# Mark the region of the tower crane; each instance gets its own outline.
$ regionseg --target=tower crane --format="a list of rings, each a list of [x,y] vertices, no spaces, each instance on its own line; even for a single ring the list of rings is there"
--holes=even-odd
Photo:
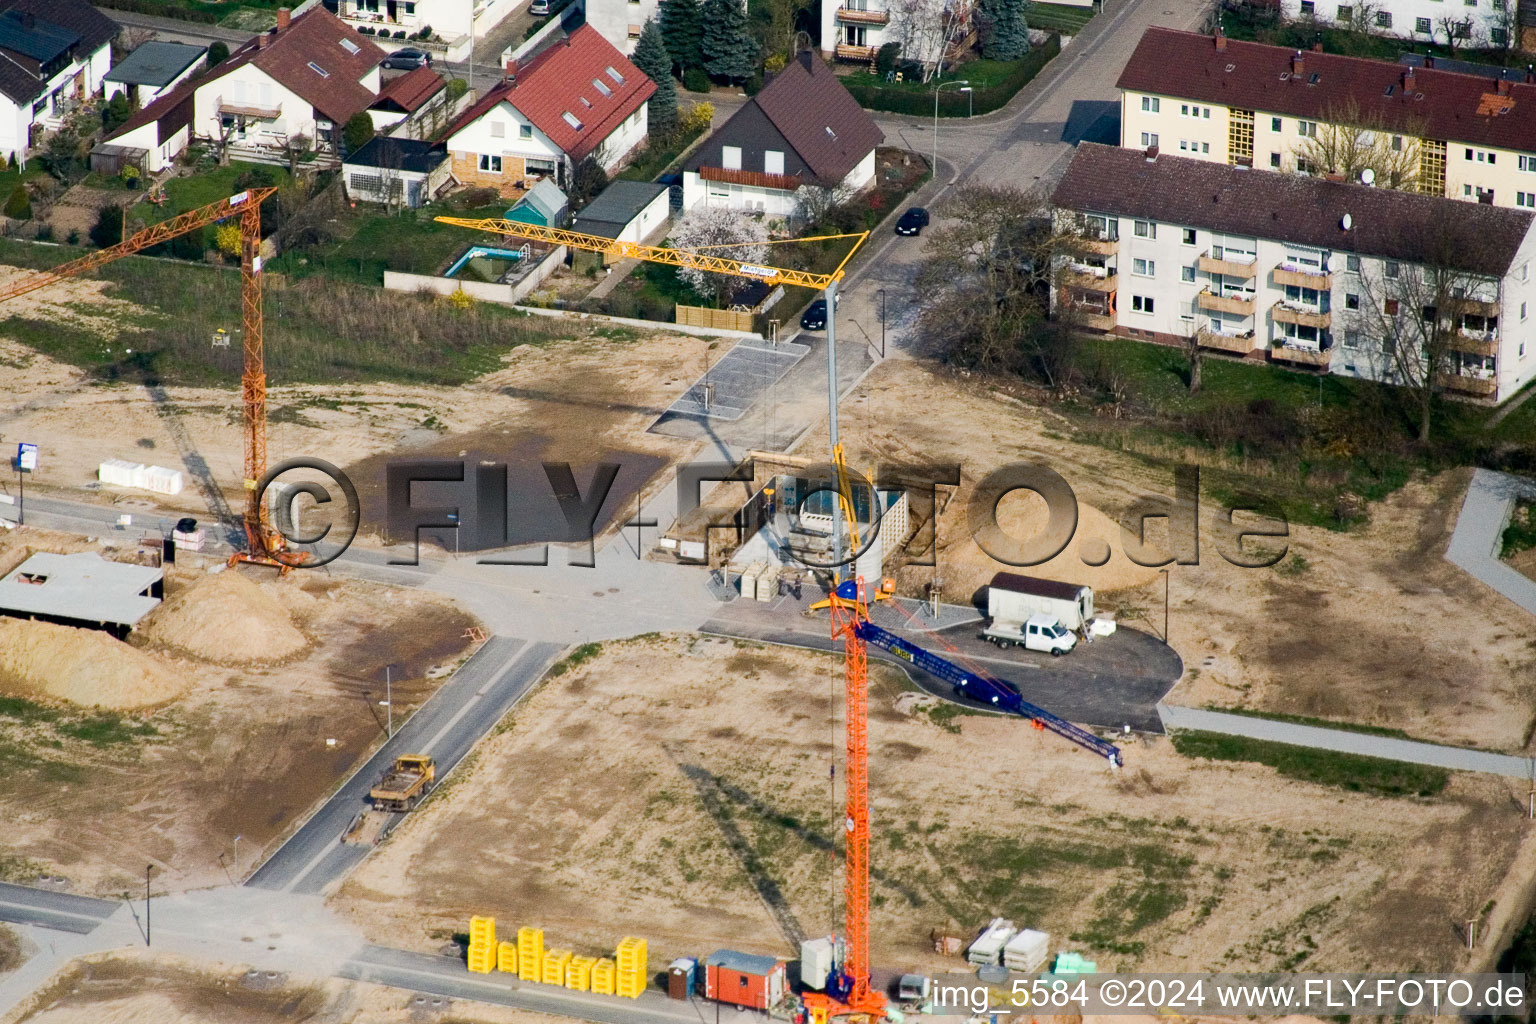
[[[74,277],[212,223],[238,216],[241,230],[241,255],[243,339],[242,405],[244,440],[244,501],[243,524],[247,550],[235,554],[230,560],[287,568],[296,563],[296,557],[284,549],[282,537],[272,528],[256,487],[266,471],[266,377],[264,368],[260,236],[260,204],[278,191],[274,186],[248,189],[211,204],[178,215],[148,227],[116,244],[52,269],[27,276],[0,288],[0,303]]]

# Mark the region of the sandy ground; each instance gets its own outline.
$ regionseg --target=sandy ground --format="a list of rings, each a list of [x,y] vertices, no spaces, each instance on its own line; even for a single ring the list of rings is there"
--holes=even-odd
[[[440,1021],[482,1024],[559,1024],[570,1019],[537,1013],[416,996],[412,993],[369,984],[298,978],[187,962],[175,958],[132,953],[77,962],[38,995],[31,1008],[12,1018],[6,1024],[177,1024],[287,1024],[296,1020],[331,1024],[435,1024]]]
[[[1221,511],[1210,493],[1201,495],[1200,564],[1173,566],[1170,583],[1171,642],[1190,670],[1170,699],[1192,705],[1236,706],[1390,726],[1429,740],[1500,750],[1524,749],[1536,715],[1536,644],[1527,615],[1442,558],[1467,481],[1466,471],[1415,481],[1372,509],[1369,526],[1347,533],[1292,525],[1285,559],[1274,569],[1237,568],[1222,557]],[[1123,536],[1104,535],[1101,511],[1116,520],[1141,497],[1174,494],[1171,473],[1108,449],[1067,440],[1071,428],[1040,408],[903,360],[880,365],[844,405],[842,435],[856,469],[888,464],[960,463],[963,483],[939,516],[937,567],[907,567],[897,576],[905,592],[919,593],[934,576],[942,578],[946,600],[966,601],[999,569],[1093,584],[1098,604],[1161,633],[1164,586],[1160,572],[1127,561]],[[1013,569],[979,551],[966,526],[966,505],[979,477],[1014,461],[1043,463],[1065,477],[1083,508],[1078,534],[1062,554],[1044,567]],[[1003,503],[1021,524],[1037,521],[1026,493]],[[1097,541],[1107,541],[1113,556],[1104,567],[1089,566]],[[802,452],[824,450],[825,430],[806,439]],[[1148,539],[1166,550],[1168,538],[1159,520]],[[914,416],[912,410],[934,407],[936,393],[943,394],[941,414]]]
[[[1518,554],[1509,559],[1508,563],[1518,571],[1532,579],[1536,579],[1536,548],[1532,548]]]
[[[1052,948],[1090,949],[1106,967],[1174,970],[1308,967],[1357,970],[1455,963],[1461,955],[1456,920],[1475,914],[1493,897],[1527,830],[1512,781],[1458,776],[1438,798],[1389,800],[1288,781],[1260,765],[1185,760],[1162,739],[1132,746],[1118,775],[1084,752],[1018,721],[962,716],[958,732],[894,708],[899,685],[879,667],[871,699],[873,955],[882,969],[956,969],[931,953],[931,928],[976,929],[997,913],[1053,933]],[[796,937],[837,929],[840,801],[828,783],[841,739],[831,709],[840,703],[840,658],[693,636],[663,636],[608,645],[598,657],[546,683],[477,754],[469,770],[394,832],[332,900],[374,939],[431,951],[476,913],[494,915],[503,931],[527,924],[546,928],[546,943],[600,954],[627,932],[648,938],[653,962],[723,947],[790,956]]]
[[[307,649],[280,664],[224,666],[135,635],[136,654],[186,685],[187,694],[148,713],[125,718],[128,734],[81,731],[77,713],[61,707],[52,723],[0,718],[0,814],[8,822],[3,875],[25,882],[44,874],[67,878],[76,891],[114,896],[131,886],[147,861],[161,867],[166,888],[176,890],[228,882],[248,869],[383,738],[383,669],[392,666],[396,720],[422,702],[470,649],[462,633],[474,621],[435,595],[302,576],[281,580],[266,570],[236,569],[285,611],[307,639]],[[167,594],[172,598],[200,577],[194,568],[180,564],[168,579]],[[234,861],[236,835],[241,836],[238,865]]]

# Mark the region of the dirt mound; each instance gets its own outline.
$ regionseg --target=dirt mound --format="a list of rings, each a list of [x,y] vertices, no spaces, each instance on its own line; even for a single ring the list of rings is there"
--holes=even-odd
[[[4,618],[0,620],[0,690],[21,696],[54,698],[79,705],[124,710],[160,705],[181,696],[187,685],[146,654],[100,631],[70,627],[43,622]]]
[[[267,590],[231,569],[200,578],[163,603],[146,621],[142,632],[150,639],[206,661],[229,664],[251,664],[284,660],[306,649],[308,641],[287,612]]]

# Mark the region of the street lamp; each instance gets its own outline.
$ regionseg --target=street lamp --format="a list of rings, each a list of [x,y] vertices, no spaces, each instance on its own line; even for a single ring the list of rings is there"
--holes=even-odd
[[[1165,581],[1165,610],[1163,638],[1165,645],[1169,645],[1169,583],[1171,576],[1169,569],[1164,568],[1159,571],[1163,574]]]
[[[880,288],[877,293],[880,303],[881,346],[880,351],[881,357],[884,358],[886,350],[886,288]]]
[[[153,866],[152,864],[146,866],[146,907],[145,928],[146,946],[151,945],[150,912],[150,876]]]
[[[935,87],[934,94],[933,156],[932,171],[937,175],[938,127],[939,93],[944,88],[954,86],[967,93],[971,92],[968,80],[957,80],[950,82],[943,83]]]

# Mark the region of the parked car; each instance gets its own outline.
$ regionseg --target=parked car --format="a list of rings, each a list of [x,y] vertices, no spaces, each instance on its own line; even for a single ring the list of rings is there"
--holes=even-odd
[[[538,17],[548,16],[551,10],[551,0],[532,0],[527,11],[531,16]]]
[[[911,207],[902,214],[895,227],[895,234],[906,236],[916,236],[921,234],[922,228],[927,226],[930,220],[928,212],[925,208],[917,207]]]
[[[390,53],[381,63],[381,67],[388,69],[410,70],[431,65],[431,55],[425,51],[413,48],[405,48]]]
[[[825,299],[816,299],[807,309],[801,319],[801,328],[805,330],[824,330],[827,325],[827,304]],[[836,301],[840,305],[840,295]]]

